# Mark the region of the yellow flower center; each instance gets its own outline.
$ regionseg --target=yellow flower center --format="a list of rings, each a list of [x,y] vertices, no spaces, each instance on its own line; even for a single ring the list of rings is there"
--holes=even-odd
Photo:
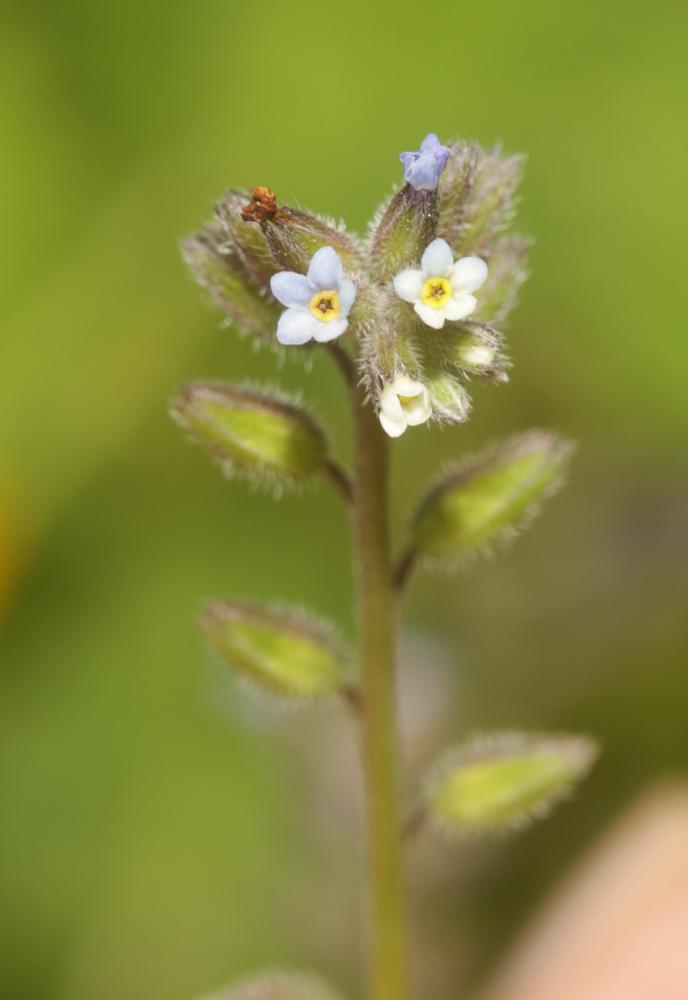
[[[319,320],[325,322],[329,322],[335,319],[339,316],[341,308],[338,294],[336,290],[324,290],[317,293],[312,299],[310,303],[310,311],[313,316]]]
[[[423,303],[434,308],[441,308],[452,294],[452,287],[450,283],[446,278],[440,277],[434,277],[426,280],[423,286],[421,297]]]

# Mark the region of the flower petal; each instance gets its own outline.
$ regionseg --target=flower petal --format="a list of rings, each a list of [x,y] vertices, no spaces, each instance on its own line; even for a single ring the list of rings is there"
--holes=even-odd
[[[446,318],[451,321],[456,321],[465,318],[475,310],[477,303],[476,297],[466,292],[459,291],[455,294],[447,301],[442,310]]]
[[[429,133],[422,141],[419,148],[421,152],[428,152],[441,145],[439,138],[435,133]]]
[[[445,308],[438,309],[427,305],[421,301],[417,301],[414,306],[414,310],[425,324],[435,329],[440,329],[444,326],[445,318]]]
[[[454,265],[451,274],[452,283],[458,286],[463,290],[469,292],[474,292],[482,286],[487,278],[488,274],[488,266],[480,257],[472,256],[459,259]]]
[[[313,336],[315,340],[321,343],[325,343],[335,339],[343,334],[347,328],[348,324],[348,319],[343,317],[326,323],[315,319],[316,328]]]
[[[350,278],[342,278],[339,284],[340,314],[342,318],[347,317],[355,299],[357,290],[355,284]]]
[[[314,337],[318,327],[323,325],[304,308],[297,306],[286,310],[279,319],[277,330],[277,340],[284,345],[300,345],[306,343]]]
[[[423,274],[422,270],[407,269],[394,276],[393,283],[396,294],[401,298],[409,303],[413,303],[420,298],[423,286]]]
[[[381,410],[378,415],[379,420],[382,427],[389,436],[395,438],[401,436],[405,431],[408,425],[404,416],[393,418]]]
[[[421,262],[422,271],[425,277],[446,277],[450,274],[454,260],[451,248],[445,240],[438,238],[429,244],[423,254]]]
[[[396,397],[402,396],[407,397],[411,397],[420,396],[424,390],[423,384],[405,375],[398,375],[388,388],[388,392]]]
[[[329,246],[323,246],[313,255],[308,270],[308,279],[317,289],[336,289],[343,275],[343,268],[340,258],[334,249]]]
[[[429,398],[429,394],[427,388],[423,386],[420,394],[404,405],[405,415],[409,426],[417,426],[426,422],[431,415],[432,410]]]
[[[293,272],[284,271],[273,275],[270,281],[271,291],[275,298],[283,305],[287,307],[308,304],[313,295],[313,291],[306,276]]]

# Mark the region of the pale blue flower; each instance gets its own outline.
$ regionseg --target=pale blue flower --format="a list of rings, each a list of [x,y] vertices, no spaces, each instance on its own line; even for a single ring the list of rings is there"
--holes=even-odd
[[[400,158],[404,167],[404,175],[407,182],[416,190],[433,190],[437,188],[440,176],[445,168],[450,155],[450,149],[441,143],[436,134],[430,133],[423,140],[418,151],[401,153]]]
[[[270,284],[273,295],[286,309],[280,318],[277,329],[277,340],[284,345],[300,345],[312,340],[323,342],[331,341],[344,333],[348,325],[348,315],[356,296],[356,286],[352,280],[343,276],[343,267],[339,256],[331,246],[321,247],[313,256],[306,275],[290,272],[279,272],[272,277]]]

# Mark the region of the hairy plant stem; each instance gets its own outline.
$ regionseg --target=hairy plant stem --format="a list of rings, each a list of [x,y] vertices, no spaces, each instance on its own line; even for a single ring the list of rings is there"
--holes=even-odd
[[[370,1000],[409,1000],[409,991],[402,864],[398,737],[396,717],[395,663],[396,655],[396,600],[392,576],[388,498],[388,443],[372,407],[359,387],[353,387],[356,469],[354,512],[358,568],[359,602],[359,648],[363,704],[362,719],[362,753],[367,812],[371,950]]]

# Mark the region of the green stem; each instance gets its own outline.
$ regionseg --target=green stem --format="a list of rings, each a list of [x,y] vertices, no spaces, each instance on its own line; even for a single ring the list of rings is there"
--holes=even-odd
[[[396,611],[391,562],[388,499],[388,442],[373,410],[360,389],[353,392],[355,430],[356,476],[354,509],[359,575],[359,620],[361,680],[363,697],[362,750],[365,782],[368,835],[368,859],[371,902],[371,1000],[409,1000],[403,885],[395,678],[396,640]]]

